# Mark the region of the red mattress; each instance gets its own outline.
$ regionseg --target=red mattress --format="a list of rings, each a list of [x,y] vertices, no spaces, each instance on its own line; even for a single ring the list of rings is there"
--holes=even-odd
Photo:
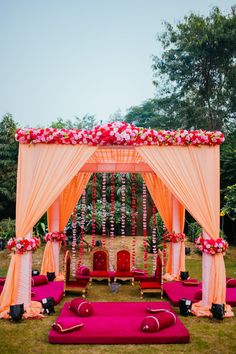
[[[79,317],[69,309],[69,303],[65,303],[57,320],[69,318],[78,318],[85,325],[76,331],[60,334],[52,328],[49,333],[49,342],[61,344],[155,344],[178,343],[188,343],[190,339],[188,331],[178,317],[175,325],[164,329],[154,333],[141,332],[141,322],[147,315],[151,315],[147,311],[147,307],[154,309],[159,308],[167,309],[173,311],[172,307],[166,302],[93,302],[93,315],[89,317]]]
[[[59,303],[62,299],[64,294],[64,281],[52,281],[54,282],[49,282],[46,284],[45,284],[38,286],[32,287],[32,300],[37,301],[41,301],[43,298],[52,297],[54,298],[55,305]]]
[[[179,301],[181,298],[185,298],[190,300],[194,302],[200,301],[195,299],[194,300],[195,294],[197,291],[202,289],[202,283],[201,283],[197,286],[187,286],[183,285],[181,281],[178,281],[174,282],[168,282],[164,283],[164,292],[168,298],[174,306],[178,306],[179,305]],[[236,288],[226,288],[226,303],[232,306],[236,306]]]

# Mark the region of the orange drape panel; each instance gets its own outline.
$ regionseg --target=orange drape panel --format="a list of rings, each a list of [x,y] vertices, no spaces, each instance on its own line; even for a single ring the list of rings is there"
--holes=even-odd
[[[55,272],[55,267],[52,242],[50,241],[48,242],[47,242],[45,247],[42,261],[41,268],[41,274],[42,274],[46,275],[48,271],[49,272]]]
[[[84,172],[79,172],[71,181],[65,188],[59,197],[60,220],[59,222],[60,226],[60,230],[58,231],[63,231],[70,217],[75,206],[79,200],[83,192],[86,187],[89,180],[91,176],[91,173]],[[51,218],[51,212],[50,214],[51,209],[49,207],[48,212],[48,229],[50,233],[52,231],[51,228],[50,222]]]
[[[74,145],[40,144],[31,145],[20,144],[19,152],[17,193],[16,212],[16,235],[24,235],[28,232],[65,188],[72,179],[91,155],[96,151],[97,147],[82,145]]]
[[[172,194],[165,185],[155,173],[142,173],[142,176],[150,193],[153,200],[158,210],[163,221],[169,232],[172,232]]]
[[[189,146],[184,147],[174,146],[170,147],[166,146],[145,146],[135,148],[176,197],[186,208],[211,237],[215,239],[219,238],[219,220],[220,200],[219,177],[219,145],[214,146],[199,146],[201,147]]]

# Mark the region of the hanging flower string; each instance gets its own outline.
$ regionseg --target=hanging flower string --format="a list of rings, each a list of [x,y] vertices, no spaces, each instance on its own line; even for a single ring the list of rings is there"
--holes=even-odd
[[[125,201],[126,193],[125,195],[126,189],[126,175],[124,172],[121,176],[122,185],[121,188],[121,247],[124,247],[125,245],[125,222],[126,218],[125,211]]]
[[[166,226],[163,223],[163,244],[162,242],[163,246],[163,269],[164,275],[166,270],[167,256],[167,245],[166,240],[164,236],[164,235],[168,233]]]
[[[75,207],[72,216],[72,258],[71,262],[72,276],[75,277],[76,271],[76,250],[77,238],[76,240],[77,232],[77,211]]]
[[[21,143],[30,144],[28,143],[67,144],[111,145],[180,145],[178,146],[187,145],[215,145],[223,143],[224,139],[224,135],[219,131],[191,130],[164,130],[156,131],[156,130],[139,127],[125,122],[114,122],[94,127],[90,130],[82,129],[65,129],[47,128],[43,129],[37,128],[32,128],[18,129],[15,135],[15,139]]]
[[[135,259],[136,241],[136,190],[135,179],[135,175],[133,172],[132,177],[131,184],[132,198],[131,202],[132,212],[132,224],[131,228],[132,240],[132,248],[131,253],[132,257],[131,261],[132,269],[136,268],[135,267]]]
[[[223,239],[221,238],[215,239],[217,240],[211,239],[202,239],[204,238],[200,235],[195,241],[195,247],[201,252],[207,253],[211,255],[214,255],[218,253],[222,253],[224,256],[229,244]]]
[[[111,173],[111,192],[110,196],[111,200],[110,217],[110,242],[109,249],[110,267],[110,271],[114,271],[113,265],[114,263],[114,255],[113,251],[114,245],[114,221],[115,203],[115,190],[114,177],[114,173]]]
[[[147,191],[145,183],[143,179],[143,197],[142,201],[143,207],[143,250],[144,248],[143,256],[144,270],[147,275],[148,271],[148,261],[147,242]]]
[[[157,231],[156,213],[156,208],[154,204],[152,210],[153,218],[152,235],[152,239],[153,257],[153,272],[154,274],[156,269],[157,255],[157,245],[156,247],[157,239],[156,235]]]
[[[66,240],[66,236],[65,233],[61,232],[50,232],[45,235],[45,240],[46,242],[50,241],[57,242],[64,242]]]
[[[95,245],[96,227],[96,175],[94,172],[93,176],[92,185],[92,218],[91,222],[92,232],[92,240],[91,244],[92,248],[93,249]]]
[[[184,233],[170,233],[166,232],[168,233],[164,233],[163,237],[165,241],[174,242],[172,243],[182,242],[186,240],[186,237]]]
[[[102,178],[102,246],[105,247],[106,243],[106,173],[103,173]]]
[[[30,251],[35,252],[40,245],[40,239],[36,237],[32,237],[31,239],[15,238],[11,238],[8,240],[7,247],[10,252],[22,255]]]
[[[82,192],[81,203],[81,215],[80,230],[81,228],[80,235],[79,251],[78,264],[78,268],[80,267],[82,260],[83,250],[83,246],[85,231],[85,217],[86,199],[86,190],[84,190],[83,194]]]

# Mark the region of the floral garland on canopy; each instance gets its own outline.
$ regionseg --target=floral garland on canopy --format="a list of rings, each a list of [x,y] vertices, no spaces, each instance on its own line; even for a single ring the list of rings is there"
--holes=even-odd
[[[215,239],[217,240],[211,239],[202,239],[204,238],[200,235],[195,241],[195,246],[198,250],[198,251],[210,254],[210,255],[214,255],[218,253],[222,253],[224,256],[229,244],[223,239],[221,238]]]
[[[61,232],[49,232],[51,233],[47,233],[44,238],[46,242],[51,241],[57,242],[64,241],[66,240],[66,236],[65,233]]]
[[[183,233],[164,233],[163,236],[164,240],[167,241],[175,243],[180,242],[182,242],[186,240],[186,235]]]
[[[17,129],[15,136],[16,141],[27,144],[32,143],[48,143],[67,144],[112,145],[183,145],[214,145],[224,143],[224,134],[219,131],[193,130],[163,130],[157,131],[153,129],[142,128],[125,122],[113,122],[94,127],[90,130],[82,129],[65,129],[47,128],[43,129],[37,128],[33,128]]]
[[[15,238],[10,238],[7,244],[7,247],[9,251],[17,254],[23,254],[30,251],[35,252],[40,245],[40,239],[36,237],[32,237],[31,239]]]

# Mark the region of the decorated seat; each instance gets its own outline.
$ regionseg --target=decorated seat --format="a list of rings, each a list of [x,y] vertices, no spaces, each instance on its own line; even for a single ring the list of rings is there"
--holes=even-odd
[[[87,290],[88,280],[71,280],[70,273],[71,259],[69,251],[67,251],[64,258],[64,293],[69,292],[71,292],[82,293],[82,297],[86,297]]]
[[[132,271],[131,270],[131,255],[130,251],[126,248],[123,248],[119,250],[116,255],[116,271],[114,274],[114,281],[120,280],[124,281],[127,280],[131,280],[133,286],[134,284],[134,276]]]
[[[161,295],[161,300],[163,297],[163,254],[159,249],[156,261],[156,268],[155,273],[153,277],[144,281],[140,281],[140,297],[143,298],[144,293],[160,293]]]
[[[103,247],[95,247],[92,252],[92,260],[91,265],[92,271],[90,271],[90,284],[91,284],[93,280],[108,280],[108,283],[110,283],[110,279],[112,275],[109,271],[109,255],[108,250]]]

